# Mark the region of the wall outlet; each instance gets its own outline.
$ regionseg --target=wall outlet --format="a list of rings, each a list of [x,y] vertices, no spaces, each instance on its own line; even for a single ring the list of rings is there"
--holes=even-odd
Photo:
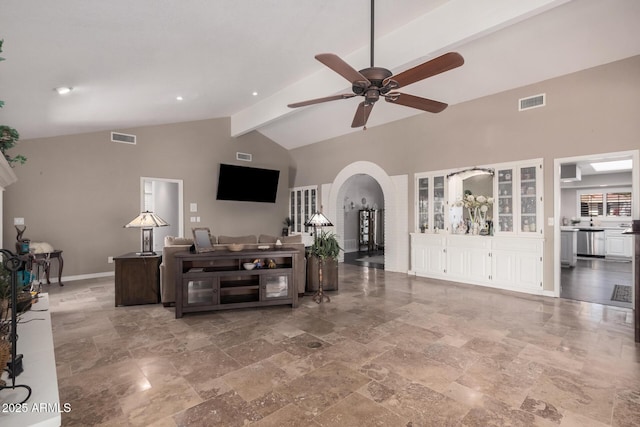
[[[24,218],[14,218],[14,225],[24,225],[25,223],[25,222]]]
[[[114,261],[113,256],[109,256],[108,259],[107,263],[108,262],[109,263],[113,263]]]
[[[190,221],[191,223],[195,223],[196,222],[196,218],[197,217],[194,216],[190,217]]]

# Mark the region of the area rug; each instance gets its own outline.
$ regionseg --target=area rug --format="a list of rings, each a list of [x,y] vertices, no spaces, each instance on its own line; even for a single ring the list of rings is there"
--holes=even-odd
[[[384,255],[377,255],[373,256],[369,256],[361,258],[356,259],[356,261],[373,263],[384,264]]]
[[[631,303],[632,301],[632,291],[631,286],[625,285],[614,285],[614,289],[611,298],[612,301]]]

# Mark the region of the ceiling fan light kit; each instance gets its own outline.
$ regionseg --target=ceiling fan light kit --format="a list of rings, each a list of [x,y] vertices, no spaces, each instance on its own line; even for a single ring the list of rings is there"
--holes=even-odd
[[[289,108],[296,108],[331,101],[350,98],[361,95],[364,99],[357,108],[352,124],[352,128],[361,127],[366,128],[366,123],[375,103],[382,97],[388,102],[433,113],[438,113],[444,110],[449,104],[425,98],[394,91],[400,88],[458,67],[464,64],[464,58],[457,52],[450,52],[428,61],[395,75],[388,69],[374,66],[374,0],[371,0],[371,67],[357,71],[338,56],[331,53],[319,54],[315,56],[317,60],[343,77],[352,84],[352,93],[336,95],[289,104]]]

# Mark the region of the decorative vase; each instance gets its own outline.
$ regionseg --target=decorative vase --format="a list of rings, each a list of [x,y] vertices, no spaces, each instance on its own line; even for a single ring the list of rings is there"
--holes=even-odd
[[[480,231],[480,224],[476,222],[474,222],[473,221],[472,226],[471,234],[476,235],[478,235]]]

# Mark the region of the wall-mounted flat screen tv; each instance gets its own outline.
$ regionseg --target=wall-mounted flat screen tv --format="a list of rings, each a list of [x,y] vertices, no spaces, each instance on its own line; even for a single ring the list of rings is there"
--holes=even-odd
[[[224,164],[220,164],[218,180],[217,197],[218,200],[246,201],[275,203],[276,199],[280,170],[275,170],[258,168]]]

